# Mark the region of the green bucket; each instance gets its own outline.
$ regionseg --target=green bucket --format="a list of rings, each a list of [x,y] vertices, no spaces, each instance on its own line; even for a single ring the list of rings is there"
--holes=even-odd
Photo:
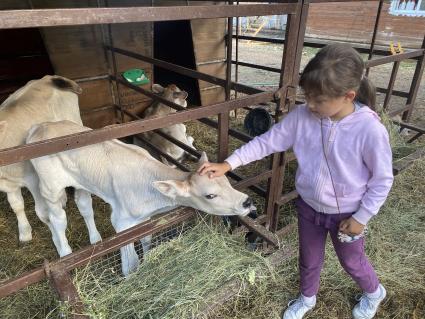
[[[148,84],[149,82],[149,80],[144,70],[135,68],[136,69],[130,69],[126,71],[123,73],[123,77],[130,83],[134,85],[139,85]]]

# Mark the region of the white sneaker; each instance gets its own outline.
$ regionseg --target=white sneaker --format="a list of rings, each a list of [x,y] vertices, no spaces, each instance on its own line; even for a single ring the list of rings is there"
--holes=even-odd
[[[361,297],[357,299],[360,303],[357,303],[353,309],[352,313],[354,319],[370,319],[374,317],[377,311],[380,304],[386,296],[386,291],[384,287],[380,284],[378,288],[380,292],[379,297],[375,298],[368,297],[365,292]]]
[[[285,319],[301,319],[308,311],[312,310],[315,306],[316,302],[309,304],[305,303],[302,296],[300,295],[297,299],[293,300],[288,303],[288,307],[284,313],[282,318]]]

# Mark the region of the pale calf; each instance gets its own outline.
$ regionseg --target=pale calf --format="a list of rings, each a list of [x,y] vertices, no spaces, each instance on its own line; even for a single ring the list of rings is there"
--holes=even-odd
[[[41,79],[31,81],[8,97],[0,106],[0,149],[17,146],[25,143],[25,138],[30,127],[35,124],[50,121],[69,120],[82,125],[78,103],[78,95],[83,91],[74,81],[58,76],[46,76]],[[29,160],[11,165],[0,167],[0,191],[6,192],[8,201],[16,215],[18,221],[19,239],[22,243],[32,239],[31,227],[25,213],[24,202],[21,192],[21,187],[27,187],[35,199],[35,208],[37,215],[41,216],[45,215],[46,206],[43,199],[40,195],[38,187],[38,178]],[[77,194],[80,201],[87,201],[91,194]],[[61,201],[63,205],[66,201],[66,196],[64,192]]]
[[[163,137],[153,132],[142,133],[143,137],[162,151],[180,162],[189,154],[181,148]],[[175,85],[170,85],[165,88],[158,84],[153,84],[152,91],[160,95],[164,98],[183,107],[187,107],[187,103],[186,99],[188,95],[186,91],[182,91]],[[192,136],[188,136],[186,132],[186,126],[180,123],[159,129],[161,131],[173,137],[183,143],[193,148],[194,148],[193,144],[194,140]],[[142,115],[143,118],[158,116],[164,116],[168,114],[176,112],[176,110],[162,103],[155,103],[145,110]],[[143,147],[144,145],[139,143],[136,138],[134,141],[135,144]],[[169,164],[165,158],[161,156],[161,160],[166,164]]]
[[[137,146],[123,143],[117,140],[113,140],[38,158],[31,160],[40,178],[40,190],[48,205],[48,210],[44,219],[50,221],[52,236],[60,257],[72,252],[65,235],[67,224],[66,214],[61,204],[60,199],[66,187],[71,186],[95,194],[112,206],[111,222],[115,230],[119,232],[147,220],[155,214],[168,211],[179,206],[189,206],[216,215],[235,215],[246,216],[251,210],[252,202],[248,195],[235,190],[225,177],[210,179],[206,176],[201,176],[196,173],[188,173],[168,166],[155,159],[145,150]],[[89,130],[89,129],[68,121],[37,124],[30,131],[27,139],[28,143]],[[121,248],[122,268],[123,274],[126,275],[137,267],[139,261],[133,244]],[[97,232],[93,219],[93,210],[87,209],[83,214],[89,221],[87,225],[91,236]],[[150,237],[142,241],[144,253],[149,249]],[[204,153],[200,163],[207,160]]]

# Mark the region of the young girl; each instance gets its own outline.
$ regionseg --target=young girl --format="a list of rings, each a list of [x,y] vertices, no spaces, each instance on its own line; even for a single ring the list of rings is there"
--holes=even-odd
[[[284,319],[302,318],[310,310],[314,308],[320,280],[320,273],[324,260],[326,237],[329,232],[336,253],[342,266],[364,292],[352,312],[355,319],[374,317],[380,304],[386,295],[386,291],[380,283],[372,266],[365,255],[363,232],[368,222],[379,210],[386,199],[393,182],[392,157],[388,134],[376,113],[370,109],[375,105],[375,88],[364,75],[364,62],[358,53],[348,45],[334,44],[321,49],[305,68],[301,76],[300,85],[305,94],[307,104],[296,107],[267,132],[255,138],[247,144],[238,149],[222,163],[206,163],[198,169],[200,174],[209,174],[210,178],[223,175],[228,171],[264,157],[272,153],[285,151],[292,147],[298,162],[298,169],[296,175],[296,188],[300,196],[296,203],[298,215],[300,286],[301,294],[297,299],[290,302],[283,316]]]

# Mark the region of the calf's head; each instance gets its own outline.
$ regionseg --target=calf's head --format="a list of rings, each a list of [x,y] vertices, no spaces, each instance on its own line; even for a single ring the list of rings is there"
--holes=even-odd
[[[165,88],[163,87],[159,84],[153,84],[152,88],[152,92],[160,94],[166,99],[179,105],[183,107],[187,107],[187,102],[186,100],[189,94],[185,91],[180,90],[176,85],[172,84],[169,85]]]
[[[206,175],[201,176],[197,173],[192,173],[183,181],[177,180],[157,181],[153,183],[155,188],[165,195],[173,199],[182,205],[189,206],[214,215],[234,215],[245,216],[255,209],[251,200],[248,195],[238,191],[232,187],[227,178],[224,176],[211,179]],[[208,160],[204,152],[199,162],[201,164]]]

